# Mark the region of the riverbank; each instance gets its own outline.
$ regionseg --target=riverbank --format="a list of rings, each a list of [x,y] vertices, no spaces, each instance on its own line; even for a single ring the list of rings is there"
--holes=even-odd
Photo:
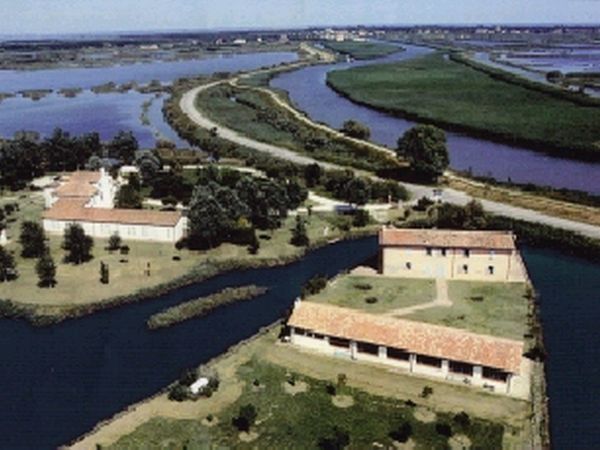
[[[357,60],[370,60],[390,55],[404,50],[400,46],[380,42],[362,41],[346,41],[340,42],[326,41],[322,44],[325,48]]]
[[[198,252],[184,250],[178,251],[170,245],[129,242],[130,250],[126,258],[117,253],[112,255],[105,251],[106,240],[96,239],[95,260],[78,266],[62,263],[56,257],[58,269],[56,288],[44,289],[36,287],[35,260],[17,260],[20,277],[13,282],[0,284],[0,317],[26,320],[37,326],[47,326],[100,311],[166,294],[176,289],[206,280],[221,274],[237,270],[282,266],[298,260],[309,251],[340,239],[351,239],[375,234],[378,226],[372,225],[365,228],[346,231],[337,228],[332,214],[312,214],[307,223],[307,231],[311,244],[307,247],[295,247],[289,243],[295,218],[290,217],[280,229],[260,235],[260,247],[256,255],[249,254],[245,246],[223,244],[215,249]],[[99,261],[107,262],[111,271],[109,285],[101,284],[98,280]],[[54,237],[49,240],[56,256],[60,251],[60,239]],[[144,272],[151,255],[147,252],[152,252],[151,277]],[[82,287],[84,282],[88,283],[83,292]],[[9,244],[9,249],[16,249],[13,244]],[[123,259],[127,259],[127,263],[119,263]]]
[[[466,193],[475,198],[504,203],[545,213],[553,216],[598,226],[600,226],[600,212],[598,203],[599,197],[587,195],[585,193],[568,191],[564,193],[548,189],[531,187],[527,190],[528,186],[509,186],[498,183],[493,180],[478,180],[451,173],[446,173],[443,178],[442,184],[450,188]],[[573,201],[564,200],[565,197]]]
[[[165,441],[192,444],[200,441],[229,446],[251,446],[268,447],[276,441],[280,446],[293,442],[301,446],[310,447],[335,424],[346,428],[354,445],[369,445],[373,442],[392,443],[389,433],[396,426],[399,417],[404,417],[413,425],[412,443],[431,445],[449,439],[433,432],[436,423],[453,423],[453,417],[460,412],[466,412],[472,426],[461,431],[453,426],[457,434],[465,434],[473,445],[495,448],[524,445],[530,441],[528,418],[530,403],[464,387],[389,371],[374,364],[358,364],[307,352],[277,341],[280,326],[274,325],[203,366],[219,374],[221,381],[219,388],[210,398],[180,403],[168,401],[166,391],[132,407],[101,425],[69,447],[75,449],[89,448],[98,445],[112,449],[149,447]],[[238,432],[230,423],[240,406],[249,403],[255,405],[258,415],[256,423],[251,429],[252,443],[247,443],[245,435]],[[337,386],[333,397],[327,393],[327,384],[335,385],[340,373],[344,373],[345,383]],[[434,393],[425,399],[421,394],[427,385]],[[317,417],[314,410],[321,411]]]
[[[482,72],[453,61],[441,54],[434,54],[418,59],[393,64],[373,65],[328,73],[327,84],[336,92],[356,103],[408,119],[431,123],[445,128],[494,141],[523,146],[557,156],[574,159],[594,161],[600,161],[600,148],[597,143],[599,139],[600,109],[585,107],[566,100],[493,78]]]

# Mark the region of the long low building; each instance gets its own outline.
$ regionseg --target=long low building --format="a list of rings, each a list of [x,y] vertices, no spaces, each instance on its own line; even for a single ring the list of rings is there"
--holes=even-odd
[[[412,278],[440,278],[471,281],[522,282],[527,281],[527,272],[515,242],[515,235],[508,231],[479,231],[383,228],[379,235],[381,273],[386,276]]]
[[[93,172],[79,171],[66,176],[56,185],[45,192],[46,204],[48,208],[43,214],[43,228],[49,233],[62,233],[71,224],[80,224],[89,236],[103,238],[107,238],[115,234],[126,240],[141,240],[176,243],[186,234],[186,218],[178,211],[164,211],[112,208],[117,187],[109,176],[103,172]]]
[[[483,387],[493,391],[526,398],[529,392],[529,377],[522,374],[526,363],[523,354],[523,342],[473,333],[458,329],[367,313],[341,307],[307,301],[297,301],[287,323],[290,330],[290,339],[293,344],[312,349],[329,355],[379,363],[398,368],[410,372]]]

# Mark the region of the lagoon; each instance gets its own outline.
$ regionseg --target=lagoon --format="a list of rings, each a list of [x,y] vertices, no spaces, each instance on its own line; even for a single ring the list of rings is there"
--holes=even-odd
[[[136,92],[95,94],[89,88],[110,82],[120,84],[132,82],[146,84],[155,79],[167,84],[171,83],[177,78],[223,72],[234,72],[253,69],[296,60],[297,54],[290,52],[271,52],[232,55],[196,60],[145,63],[97,68],[54,69],[25,71],[0,71],[0,92],[16,93],[21,90],[42,89],[81,88],[85,90],[72,99],[54,92],[37,101],[19,95],[0,101],[0,137],[11,138],[16,131],[25,130],[37,131],[43,136],[48,136],[54,128],[60,127],[76,135],[94,131],[98,131],[103,139],[110,139],[120,130],[131,130],[137,138],[142,148],[153,148],[157,138],[167,138],[180,147],[188,147],[163,119],[161,110],[164,98],[154,100],[148,114],[151,124],[144,126],[141,121],[143,102],[154,99],[154,95]]]
[[[460,133],[447,132],[451,168],[456,170],[471,171],[474,175],[489,176],[501,181],[511,180],[520,183],[528,183],[580,190],[600,195],[600,163],[592,163],[570,160],[551,156],[524,148],[471,137]],[[396,147],[397,140],[405,131],[414,126],[415,122],[392,116],[352,102],[336,93],[326,85],[327,72],[360,66],[383,63],[393,63],[422,56],[434,51],[428,48],[404,44],[406,51],[375,60],[327,65],[314,66],[278,75],[271,82],[271,86],[287,91],[297,107],[305,112],[313,119],[324,123],[335,128],[340,128],[345,120],[353,119],[365,123],[371,130],[371,140],[392,148]]]

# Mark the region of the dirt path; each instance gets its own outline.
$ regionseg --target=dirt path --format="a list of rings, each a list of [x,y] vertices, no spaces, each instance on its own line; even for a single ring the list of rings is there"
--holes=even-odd
[[[448,289],[447,280],[442,278],[436,278],[436,297],[433,301],[425,303],[397,309],[387,312],[386,315],[393,316],[401,316],[410,314],[420,310],[436,307],[451,307],[453,304],[448,295]]]
[[[199,86],[185,93],[180,102],[181,109],[189,118],[199,126],[208,129],[216,128],[218,135],[226,140],[260,151],[268,153],[275,157],[291,161],[298,164],[305,165],[316,163],[327,169],[341,169],[346,168],[335,164],[323,162],[307,156],[301,155],[289,149],[255,140],[247,137],[238,132],[218,124],[210,119],[195,106],[195,99],[200,92],[222,83],[235,82],[236,78],[232,80],[224,80]],[[516,219],[539,223],[576,232],[589,237],[600,239],[600,226],[593,225],[572,220],[555,217],[533,210],[504,203],[481,199],[481,203],[486,210],[492,213],[506,216]],[[344,138],[356,141],[325,125],[314,122],[301,112],[297,110],[267,89],[257,88],[262,91],[267,92],[277,104],[289,111],[299,120],[310,126]],[[442,194],[442,200],[454,204],[463,205],[475,198],[465,193],[451,188],[445,188]],[[433,187],[407,183],[402,183],[416,200],[424,196],[433,197]],[[390,153],[390,148],[363,141],[357,141],[383,152]],[[255,72],[244,75],[249,76]]]

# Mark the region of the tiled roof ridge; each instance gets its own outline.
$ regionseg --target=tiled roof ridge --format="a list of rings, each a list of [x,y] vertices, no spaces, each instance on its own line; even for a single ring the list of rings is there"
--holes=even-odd
[[[294,309],[287,324],[337,337],[379,344],[397,348],[403,348],[415,353],[465,362],[472,364],[498,368],[515,373],[519,372],[524,342],[505,338],[475,333],[464,330],[400,318],[385,317],[338,306],[328,305],[303,300]]]

